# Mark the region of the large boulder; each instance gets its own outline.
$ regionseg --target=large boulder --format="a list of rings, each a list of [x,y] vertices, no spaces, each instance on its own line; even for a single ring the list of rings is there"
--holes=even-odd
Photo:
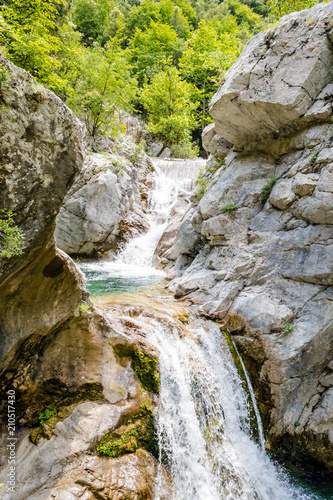
[[[14,220],[23,237],[22,254],[1,259],[0,276],[1,358],[9,353],[19,340],[27,337],[32,333],[45,332],[52,326],[67,319],[79,302],[87,297],[82,276],[69,259],[55,248],[53,236],[56,216],[67,192],[81,168],[84,156],[84,127],[70,110],[52,93],[40,85],[28,74],[1,58],[1,64],[8,77],[1,84],[0,152],[2,161],[0,167],[0,207],[15,213]]]
[[[331,468],[333,461],[333,410],[332,401],[333,379],[333,305],[332,301],[333,237],[333,221],[332,90],[331,77],[333,58],[330,38],[333,7],[332,3],[286,16],[274,31],[257,35],[247,46],[234,66],[228,71],[225,82],[212,100],[212,114],[216,121],[206,132],[207,144],[211,142],[215,133],[229,139],[236,147],[228,155],[215,183],[211,185],[199,203],[191,206],[185,215],[168,254],[179,252],[173,272],[181,271],[169,286],[178,298],[185,296],[206,316],[220,320],[230,331],[249,371],[259,403],[267,435],[267,446],[280,443],[289,445],[300,458],[306,454]],[[199,245],[179,246],[185,235],[194,235],[202,240]],[[180,268],[179,262],[187,263],[187,269]]]
[[[16,440],[14,445],[16,453],[16,487],[12,489],[8,478],[13,472],[9,463],[8,432],[8,412],[3,410],[0,420],[2,431],[0,435],[1,455],[0,466],[1,498],[12,500],[31,498],[45,499],[54,498],[50,491],[72,469],[79,468],[77,476],[85,473],[80,467],[92,453],[95,457],[95,469],[106,489],[113,487],[107,484],[113,474],[111,461],[97,458],[96,446],[104,434],[119,426],[119,421],[139,409],[143,396],[149,401],[151,388],[143,387],[133,361],[140,356],[152,360],[156,370],[155,354],[145,343],[143,334],[136,336],[125,321],[104,315],[91,304],[86,290],[84,277],[71,259],[55,246],[54,232],[56,217],[67,193],[81,169],[85,154],[85,131],[82,124],[60,99],[37,83],[32,77],[0,56],[3,79],[1,83],[0,153],[0,205],[2,218],[11,211],[15,231],[24,238],[18,241],[21,251],[3,255],[4,233],[0,234],[0,357],[0,387],[1,409],[8,408],[8,401],[15,406]],[[125,475],[129,470],[129,478],[123,493],[134,499],[143,493],[147,499],[152,498],[156,461],[150,454],[136,456],[133,451],[126,460],[120,460],[114,464],[114,472]],[[134,477],[138,478],[139,469],[143,477],[134,484]],[[67,493],[65,487],[58,498],[64,498]]]
[[[259,34],[249,42],[236,62],[226,73],[225,82],[211,101],[210,112],[215,120],[215,131],[238,147],[243,147],[252,142],[256,142],[256,147],[271,137],[302,128],[308,120],[307,114],[320,93],[331,80],[333,57],[331,47],[333,7],[331,3],[324,6],[318,5],[309,11],[296,12],[284,18],[276,28]]]
[[[97,153],[91,153],[87,156],[81,174],[68,194],[64,205],[61,209],[57,219],[55,236],[58,246],[67,253],[71,255],[92,256],[99,252],[104,252],[111,249],[116,250],[120,244],[148,229],[148,225],[145,214],[145,205],[147,198],[147,184],[151,181],[150,176],[152,168],[150,161],[139,148],[129,141],[114,143],[114,147]]]

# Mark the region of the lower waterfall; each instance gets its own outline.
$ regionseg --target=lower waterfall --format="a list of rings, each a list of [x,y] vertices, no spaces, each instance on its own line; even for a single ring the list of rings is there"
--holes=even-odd
[[[239,375],[219,326],[213,322],[192,316],[182,331],[175,326],[170,330],[155,318],[149,319],[148,340],[159,352],[160,372],[160,402],[156,412],[157,430],[160,453],[160,472],[157,478],[155,500],[303,500],[319,498],[314,494],[309,495],[291,484],[288,479],[269,458],[264,448],[262,426],[258,409],[256,413],[259,430],[259,439],[254,438],[250,423],[250,407]],[[92,288],[102,281],[117,278],[123,285],[123,290],[127,291],[153,284],[163,278],[164,273],[153,268],[151,263],[155,248],[167,224],[171,210],[180,195],[189,195],[200,166],[204,164],[204,160],[196,160],[191,163],[154,159],[155,171],[155,180],[148,204],[150,229],[147,233],[131,240],[115,260],[81,263],[80,267],[87,274],[89,283]],[[166,467],[171,477],[171,485],[163,471]],[[254,396],[250,385],[250,393]],[[170,491],[166,497],[165,491]]]
[[[235,499],[250,500],[286,500],[311,498],[293,488],[276,469],[261,446],[255,442],[251,435],[249,410],[241,380],[235,367],[231,360],[227,345],[223,345],[219,326],[207,321],[206,324],[196,327],[182,339],[176,331],[172,335],[157,327],[148,339],[157,349],[159,353],[161,381],[160,394],[160,405],[158,411],[158,436],[161,453],[165,454],[170,465],[173,482],[172,499],[183,500],[210,500]],[[162,475],[159,476],[156,500],[162,499],[165,487]]]

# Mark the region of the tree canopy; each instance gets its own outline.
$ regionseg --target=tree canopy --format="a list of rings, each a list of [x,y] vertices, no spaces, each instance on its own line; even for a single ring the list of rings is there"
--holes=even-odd
[[[204,126],[211,121],[208,111],[210,99],[221,83],[224,74],[237,58],[246,42],[255,34],[291,11],[310,7],[315,4],[315,0],[208,0],[2,0],[0,4],[0,49],[11,61],[30,72],[36,79],[58,94],[86,123],[90,133],[94,134],[98,131],[114,133],[116,129],[116,113],[121,110],[141,112],[151,131],[166,144],[189,146],[194,138],[198,138]]]

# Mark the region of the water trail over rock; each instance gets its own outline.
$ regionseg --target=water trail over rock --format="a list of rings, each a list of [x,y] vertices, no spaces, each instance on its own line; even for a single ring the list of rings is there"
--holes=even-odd
[[[157,489],[155,500],[163,500],[170,486],[162,464],[169,470],[172,481],[170,500],[311,500],[308,496],[292,486],[286,478],[270,460],[264,449],[264,440],[259,411],[255,411],[259,432],[259,444],[255,441],[251,427],[250,408],[241,379],[233,362],[227,342],[216,323],[176,311],[175,304],[180,305],[165,296],[154,300],[142,293],[133,297],[126,295],[111,299],[109,307],[121,307],[120,313],[147,332],[147,341],[159,352],[160,372],[160,401],[157,411],[157,426],[160,454],[161,472],[157,478]],[[98,273],[108,281],[118,275],[124,282],[124,277],[135,280],[139,276],[151,276],[157,272],[152,266],[152,257],[158,241],[166,225],[172,209],[179,196],[188,196],[203,160],[187,161],[154,160],[155,172],[154,186],[148,203],[150,230],[145,234],[132,240],[114,262],[100,262],[87,265],[86,270],[93,270],[98,277]],[[243,364],[252,400],[254,394]],[[137,305],[133,320],[131,315],[131,303]]]
[[[172,500],[283,500],[306,500],[308,496],[293,488],[272,463],[260,445],[256,443],[251,436],[249,409],[239,375],[232,361],[226,344],[217,325],[209,322],[189,328],[189,335],[181,336],[176,330],[171,334],[162,327],[156,327],[148,339],[159,351],[161,376],[160,405],[158,413],[158,432],[161,451],[161,458],[169,462],[174,485]],[[165,488],[161,477],[157,487],[161,496]],[[155,500],[161,499],[158,493]]]

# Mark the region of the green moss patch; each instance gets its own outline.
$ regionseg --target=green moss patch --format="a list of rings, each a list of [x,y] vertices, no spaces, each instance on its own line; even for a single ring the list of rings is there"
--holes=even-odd
[[[157,456],[157,443],[155,435],[155,429],[153,413],[152,409],[145,403],[140,406],[139,410],[132,415],[129,415],[126,422],[115,430],[106,434],[97,446],[97,450],[99,454],[115,458],[119,457],[125,454],[136,452],[139,448],[144,449],[156,456]]]
[[[157,394],[159,391],[159,385],[160,383],[158,365],[158,358],[142,350],[136,346],[121,344],[117,344],[114,348],[116,355],[120,357],[131,358],[131,366],[142,386],[146,390]]]

